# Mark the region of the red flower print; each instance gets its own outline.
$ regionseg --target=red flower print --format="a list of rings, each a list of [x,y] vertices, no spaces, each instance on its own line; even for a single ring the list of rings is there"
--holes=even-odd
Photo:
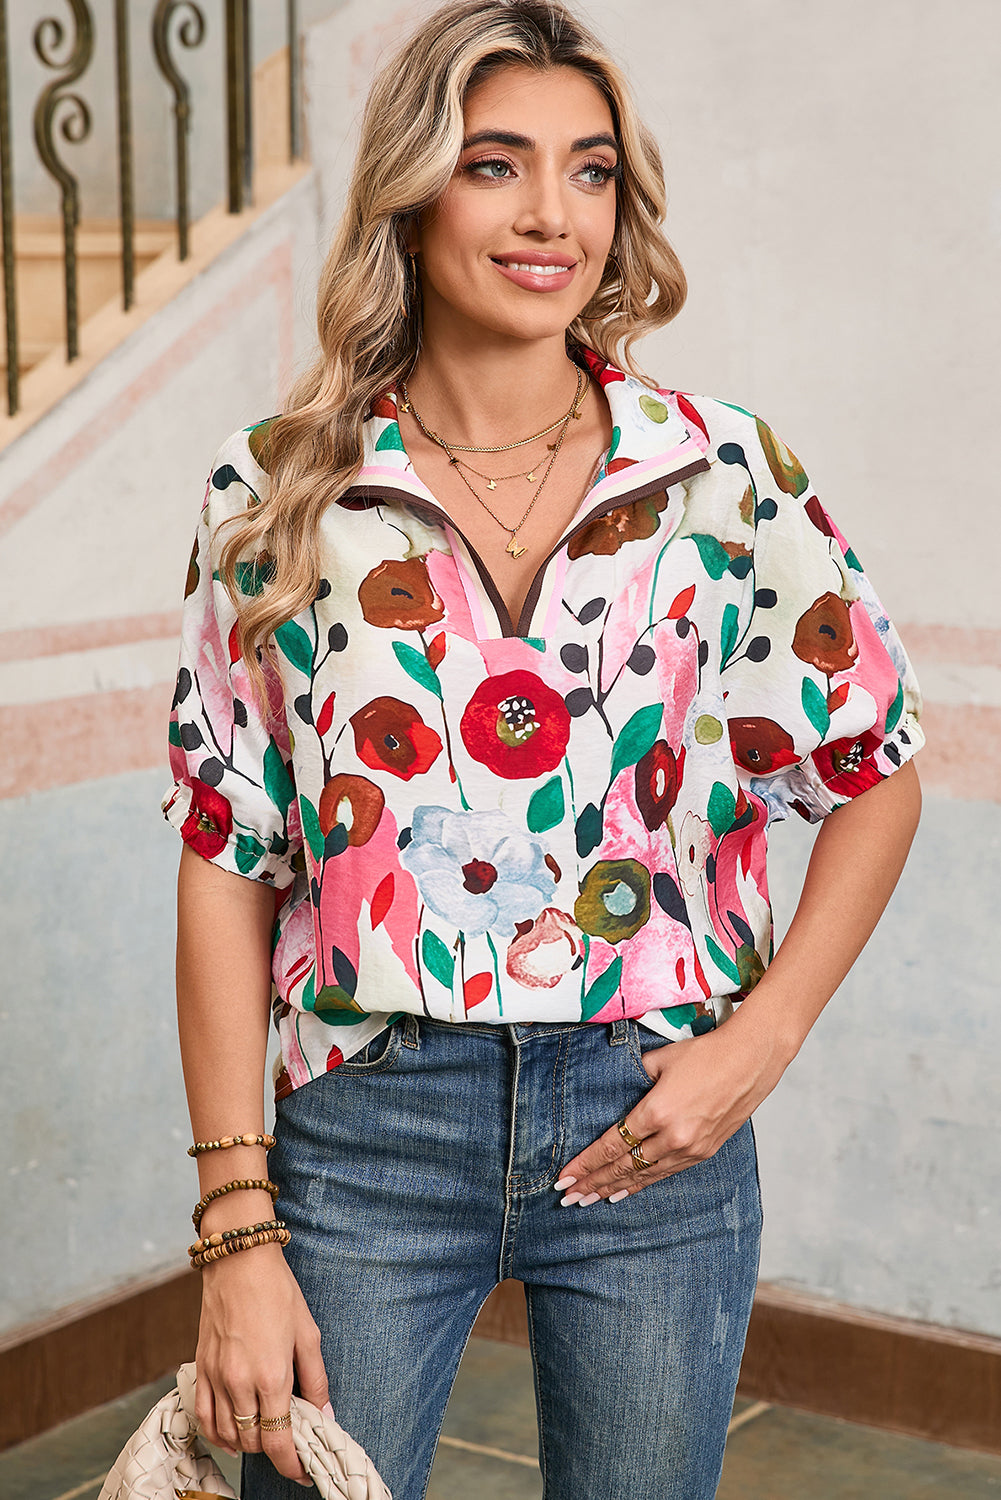
[[[736,762],[754,774],[765,775],[797,762],[793,740],[789,733],[773,720],[762,717],[729,720],[728,725],[733,757]]]
[[[373,700],[351,716],[350,721],[354,732],[356,752],[363,763],[376,770],[386,770],[406,781],[428,770],[442,750],[442,742],[436,732],[425,724],[415,708],[393,697],[383,696]]]
[[[873,786],[883,779],[874,761],[875,753],[882,743],[880,737],[872,731],[866,731],[857,738],[844,738],[821,747],[813,754],[812,758],[826,786],[837,794],[852,797]]]
[[[684,750],[679,761],[665,739],[660,739],[637,763],[635,769],[635,795],[637,806],[647,829],[652,832],[663,826],[675,805],[683,772]]]
[[[827,675],[852,669],[858,652],[850,621],[848,605],[837,595],[829,591],[817,599],[798,620],[792,647],[794,654],[801,660]]]
[[[233,827],[232,809],[228,800],[213,787],[198,779],[193,779],[191,783],[192,796],[189,813],[182,826],[181,833],[183,839],[197,854],[206,859],[212,859],[224,849]]]
[[[418,631],[442,619],[444,612],[442,601],[434,592],[423,557],[384,560],[368,573],[357,591],[365,620],[376,627]]]
[[[555,768],[564,755],[569,740],[570,718],[562,697],[534,674],[523,670],[515,671],[487,678],[476,690],[466,707],[460,723],[461,738],[473,758],[504,779],[534,778]]]

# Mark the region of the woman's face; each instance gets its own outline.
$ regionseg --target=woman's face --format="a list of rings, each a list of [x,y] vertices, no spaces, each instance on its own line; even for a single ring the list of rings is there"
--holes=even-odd
[[[439,331],[476,338],[487,331],[529,341],[561,335],[596,292],[615,233],[617,149],[608,101],[589,78],[570,67],[541,72],[509,66],[469,91],[464,108],[464,144],[457,169],[445,193],[423,217],[411,248],[417,250],[424,300],[425,338]]]

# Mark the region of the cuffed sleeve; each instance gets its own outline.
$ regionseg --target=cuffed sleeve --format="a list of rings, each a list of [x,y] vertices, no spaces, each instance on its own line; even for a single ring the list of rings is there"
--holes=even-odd
[[[916,678],[899,638],[854,553],[823,508],[798,460],[762,422],[756,421],[754,442],[723,444],[718,458],[748,470],[747,502],[754,510],[755,538],[738,639],[723,670],[731,748],[741,782],[765,802],[771,819],[785,818],[791,810],[814,822],[901,767],[925,743],[919,721],[921,702]]]
[[[232,872],[285,888],[295,879],[295,862],[302,863],[302,842],[281,679],[267,652],[263,660],[268,699],[266,708],[257,703],[237,643],[237,613],[218,573],[219,525],[226,517],[241,513],[257,500],[250,483],[239,471],[258,474],[242,432],[225,444],[213,463],[186,580],[178,677],[169,725],[169,756],[174,782],[161,803],[164,815],[194,852]],[[255,578],[253,562],[237,569],[241,586],[252,589]]]

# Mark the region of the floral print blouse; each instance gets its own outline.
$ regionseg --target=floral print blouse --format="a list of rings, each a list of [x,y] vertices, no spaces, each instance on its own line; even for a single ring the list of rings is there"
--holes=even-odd
[[[263,425],[233,434],[215,458],[188,574],[180,664],[169,735],[173,785],[163,811],[193,850],[227,870],[274,885],[273,1006],[282,1047],[276,1086],[279,1097],[337,1065],[407,1010],[454,1022],[636,1019],[670,1040],[717,1027],[760,979],[772,953],[772,927],[765,863],[768,824],[794,811],[815,821],[894,771],[922,745],[917,685],[902,647],[858,561],[817,499],[797,459],[758,417],[720,401],[649,389],[587,352],[610,405],[615,430],[597,479],[557,546],[540,564],[519,620],[513,621],[483,564],[409,464],[391,391],[377,401],[366,423],[364,465],[353,487],[322,521],[321,582],[313,605],[278,629],[266,656],[271,712],[257,711],[236,645],[236,615],[216,570],[218,522],[252,505],[268,480],[257,461]],[[267,555],[240,565],[240,588],[253,594],[267,578]]]

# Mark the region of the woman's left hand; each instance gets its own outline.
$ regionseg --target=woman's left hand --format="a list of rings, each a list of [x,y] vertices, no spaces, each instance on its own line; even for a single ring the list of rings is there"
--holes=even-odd
[[[602,1136],[564,1166],[558,1181],[569,1189],[563,1202],[570,1205],[637,1191],[709,1157],[740,1128],[779,1081],[790,1058],[773,1035],[752,1024],[753,1017],[738,1012],[715,1031],[650,1050],[643,1055],[644,1067],[654,1081],[648,1093],[626,1114],[628,1129],[642,1140],[642,1156],[653,1165],[640,1171],[630,1154],[629,1148],[614,1121]]]

